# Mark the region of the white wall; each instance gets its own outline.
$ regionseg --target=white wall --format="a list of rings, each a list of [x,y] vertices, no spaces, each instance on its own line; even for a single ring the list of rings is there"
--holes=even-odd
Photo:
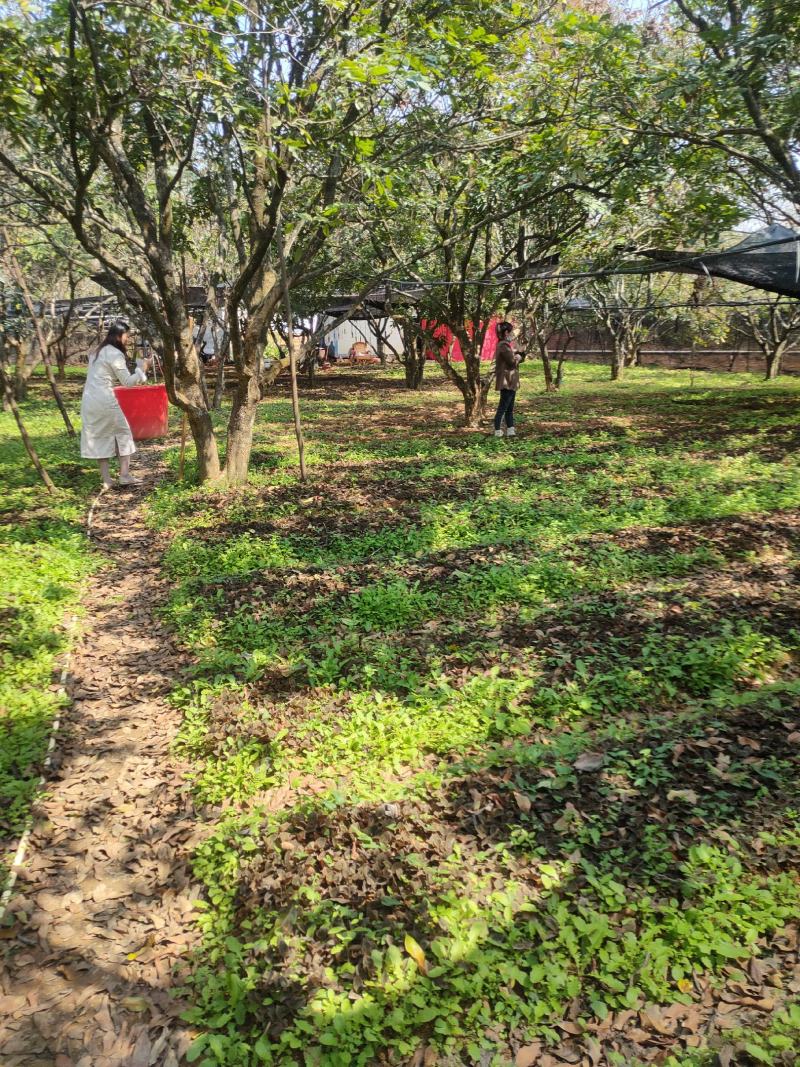
[[[346,321],[324,335],[326,344],[333,340],[339,357],[346,356],[351,346],[356,342],[365,341],[369,344],[374,353],[378,352],[376,331],[368,320]],[[388,319],[378,320],[382,334],[388,339],[389,344],[384,344],[386,359],[391,361],[394,357],[392,350],[402,351],[402,335],[394,322]],[[335,321],[329,317],[327,321]]]

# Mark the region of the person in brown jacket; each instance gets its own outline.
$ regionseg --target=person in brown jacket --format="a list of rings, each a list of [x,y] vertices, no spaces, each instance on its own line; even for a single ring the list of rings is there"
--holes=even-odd
[[[498,343],[495,354],[496,365],[495,376],[495,388],[501,394],[494,421],[494,437],[503,437],[502,424],[505,418],[507,436],[512,437],[516,435],[514,424],[514,404],[520,380],[519,365],[524,356],[514,351],[511,341],[513,334],[513,324],[504,320],[496,325]]]

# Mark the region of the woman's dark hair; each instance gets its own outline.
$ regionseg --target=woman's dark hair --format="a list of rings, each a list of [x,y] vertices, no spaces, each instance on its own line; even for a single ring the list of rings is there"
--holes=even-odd
[[[506,321],[498,322],[495,328],[498,339],[502,341],[513,331],[513,323]]]
[[[127,350],[122,340],[123,336],[129,332],[129,328],[128,323],[123,320],[115,320],[108,329],[106,336],[100,347],[107,345],[115,347],[127,356]]]

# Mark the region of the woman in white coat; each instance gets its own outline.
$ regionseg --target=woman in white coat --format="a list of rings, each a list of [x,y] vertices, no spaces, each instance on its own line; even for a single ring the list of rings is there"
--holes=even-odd
[[[127,323],[119,321],[111,326],[103,342],[90,358],[81,404],[81,457],[98,460],[104,489],[113,487],[109,465],[111,457],[119,456],[120,462],[119,484],[123,486],[140,484],[129,472],[130,457],[136,451],[130,427],[113,391],[115,386],[132,386],[146,382],[152,360],[146,359],[131,375],[126,364]]]

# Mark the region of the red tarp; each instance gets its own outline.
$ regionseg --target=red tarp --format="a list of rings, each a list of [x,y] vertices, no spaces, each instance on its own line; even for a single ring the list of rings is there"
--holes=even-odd
[[[432,331],[432,336],[438,340],[441,354],[445,355],[450,352],[451,362],[463,362],[463,355],[459,341],[453,338],[452,331],[445,325],[438,325]],[[495,350],[497,345],[496,324],[499,320],[493,318],[489,323],[483,342],[481,353],[481,361],[489,362],[494,358]],[[428,348],[427,357],[430,361],[434,358],[432,350]],[[470,336],[472,336],[473,324],[468,324],[467,329]],[[423,329],[429,328],[427,322],[423,320],[421,324]],[[449,350],[452,343],[452,352]]]

